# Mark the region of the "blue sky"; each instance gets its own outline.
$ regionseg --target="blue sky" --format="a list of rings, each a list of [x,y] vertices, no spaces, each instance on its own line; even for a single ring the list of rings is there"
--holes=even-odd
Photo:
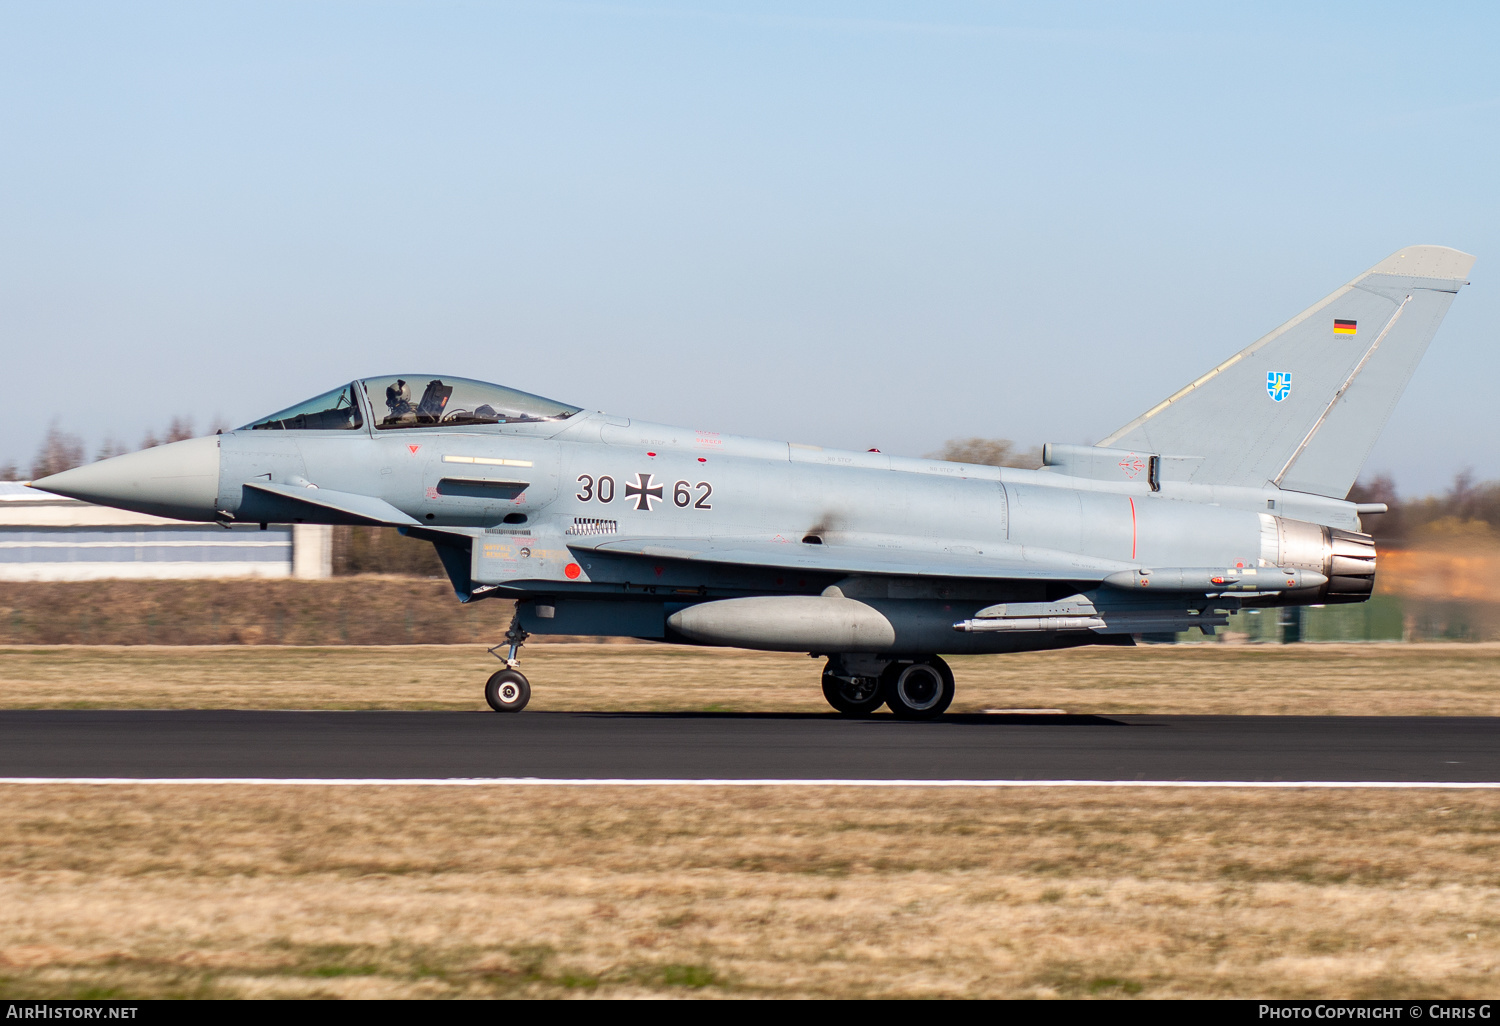
[[[0,343],[8,397],[0,406],[0,457],[26,465],[51,420],[97,444],[110,434],[132,443],[178,414],[240,423],[363,374],[426,370],[494,380],[595,409],[723,431],[919,455],[958,435],[1093,442],[1400,246],[1427,241],[1464,248],[1480,259],[1366,469],[1392,472],[1409,494],[1439,489],[1462,467],[1500,479],[1492,396],[1500,290],[1497,206],[1500,16],[1491,5],[1181,5],[940,3],[69,3],[0,2]]]

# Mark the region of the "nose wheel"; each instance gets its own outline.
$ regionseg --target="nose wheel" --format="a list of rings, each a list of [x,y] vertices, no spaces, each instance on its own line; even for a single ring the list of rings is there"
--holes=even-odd
[[[486,701],[495,712],[512,713],[521,711],[528,704],[531,692],[527,678],[516,669],[503,669],[493,674],[486,683],[485,690]]]

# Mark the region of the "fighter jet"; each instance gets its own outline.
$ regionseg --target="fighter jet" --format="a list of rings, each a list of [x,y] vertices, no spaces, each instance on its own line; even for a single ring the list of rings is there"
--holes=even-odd
[[[1130,645],[1143,633],[1214,630],[1243,608],[1366,601],[1372,592],[1378,555],[1359,518],[1385,508],[1345,500],[1371,448],[1475,259],[1444,246],[1402,249],[1158,403],[1095,445],[1047,444],[1040,470],[1004,469],[727,435],[593,412],[497,384],[430,373],[364,377],[228,432],[123,455],[38,480],[37,488],[97,503],[185,520],[391,526],[434,545],[459,600],[514,599],[501,668],[485,684],[486,701],[498,712],[520,712],[532,690],[519,668],[520,647],[531,634],[625,636],[668,643],[803,652],[824,659],[822,691],[835,711],[855,717],[885,706],[898,718],[927,719],[941,715],[955,697],[954,675],[939,654],[1020,652],[1094,644]]]

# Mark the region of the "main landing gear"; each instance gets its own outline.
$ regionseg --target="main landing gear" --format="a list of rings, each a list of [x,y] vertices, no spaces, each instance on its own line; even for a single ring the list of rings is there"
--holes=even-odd
[[[916,720],[932,719],[941,715],[951,704],[955,693],[954,677],[947,663],[936,655],[889,660],[863,655],[846,654],[831,657],[824,668],[822,680],[823,692],[830,705],[842,714],[853,716],[871,714],[884,703],[897,718]]]
[[[506,668],[496,672],[488,680],[485,687],[486,702],[495,712],[512,713],[520,712],[528,704],[531,692],[528,680],[519,670],[519,651],[529,635],[520,627],[520,615],[518,607],[506,635],[507,655],[503,658]],[[492,655],[502,646],[498,645],[489,650]]]

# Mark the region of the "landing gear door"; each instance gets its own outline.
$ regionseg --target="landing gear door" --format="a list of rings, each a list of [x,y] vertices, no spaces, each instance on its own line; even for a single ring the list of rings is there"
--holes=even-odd
[[[475,538],[472,553],[471,576],[475,584],[503,584],[524,581],[588,581],[587,575],[565,544],[562,535],[518,529],[490,529]]]

